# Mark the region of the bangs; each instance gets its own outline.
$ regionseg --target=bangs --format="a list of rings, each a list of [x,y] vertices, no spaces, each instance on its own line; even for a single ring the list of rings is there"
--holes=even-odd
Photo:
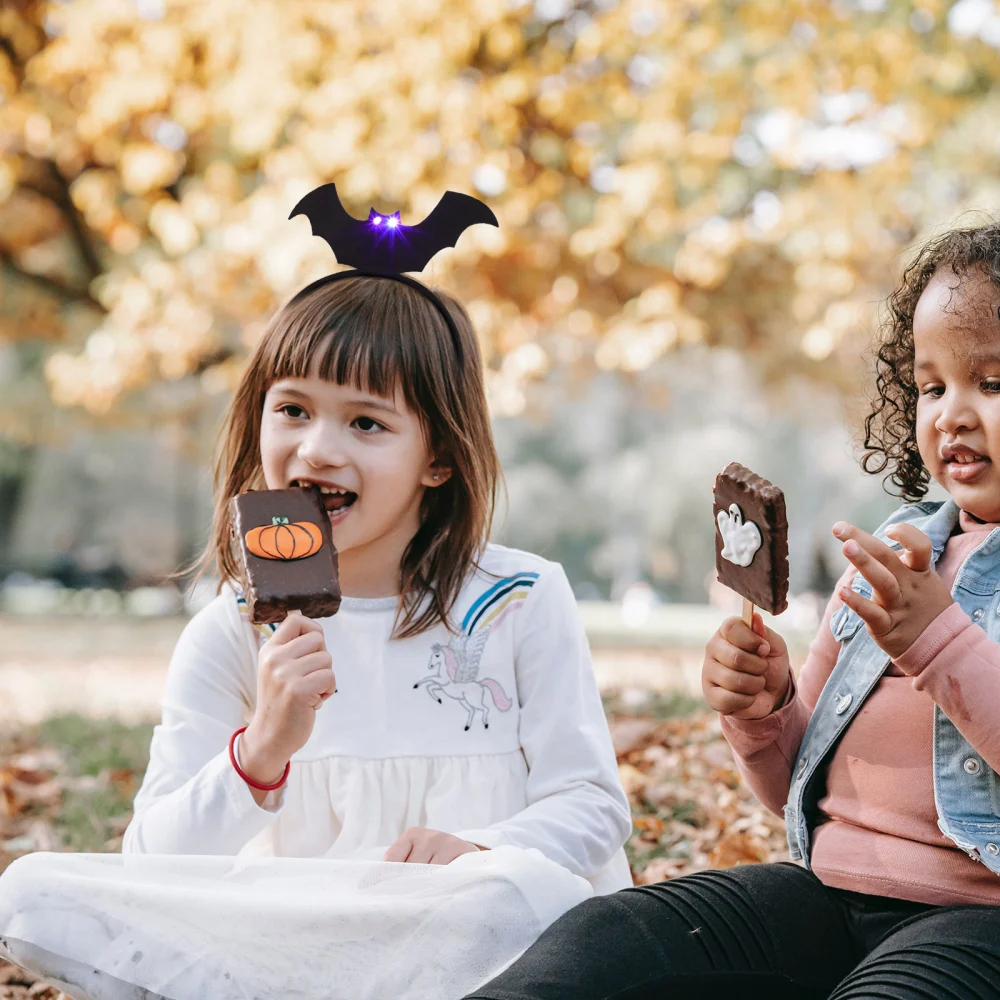
[[[408,406],[426,420],[431,396],[429,389],[438,374],[453,366],[455,349],[448,329],[434,306],[418,292],[394,280],[367,277],[342,280],[316,290],[302,302],[287,305],[274,329],[274,336],[264,353],[262,370],[270,372],[269,385],[284,378],[307,378],[313,376],[389,399],[400,389]],[[364,297],[356,294],[360,282],[366,282]]]

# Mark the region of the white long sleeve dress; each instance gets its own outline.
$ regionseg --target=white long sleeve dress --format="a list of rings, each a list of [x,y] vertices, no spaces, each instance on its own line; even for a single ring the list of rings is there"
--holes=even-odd
[[[404,640],[390,639],[398,602],[345,598],[338,615],[321,620],[339,690],[318,711],[311,739],[293,756],[288,781],[258,805],[228,759],[228,738],[254,714],[257,650],[272,630],[249,624],[241,597],[228,587],[186,626],[172,658],[150,760],[120,855],[35,853],[16,860],[0,878],[0,954],[82,1000],[164,997],[174,1000],[321,1000],[457,1000],[509,964],[553,920],[587,896],[632,884],[622,847],[631,823],[574,598],[560,566],[523,552],[491,544],[454,607],[458,635],[441,627]],[[442,830],[489,848],[444,866],[382,863],[387,846],[411,826]]]

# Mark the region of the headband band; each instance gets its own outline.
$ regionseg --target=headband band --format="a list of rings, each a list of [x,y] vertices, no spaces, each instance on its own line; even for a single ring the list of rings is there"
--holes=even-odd
[[[440,313],[446,324],[450,333],[460,365],[465,361],[459,331],[451,314],[441,299],[427,286],[403,274],[385,273],[368,270],[357,269],[333,273],[315,280],[294,295],[289,304],[294,303],[316,289],[341,279],[360,277],[384,278],[397,281],[412,287],[432,303]]]

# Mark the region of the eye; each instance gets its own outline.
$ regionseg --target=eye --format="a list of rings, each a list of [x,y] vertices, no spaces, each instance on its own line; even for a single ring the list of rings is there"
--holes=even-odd
[[[939,385],[937,386],[930,386],[920,390],[920,395],[935,398],[939,398],[944,392],[944,387]]]
[[[996,393],[1000,393],[1000,379],[984,379],[981,384],[981,389],[985,392]]]
[[[384,426],[369,416],[358,416],[353,422],[353,426],[363,433],[370,434],[385,429]]]
[[[306,415],[304,409],[299,405],[291,403],[286,403],[277,407],[277,411],[293,419],[298,419]]]

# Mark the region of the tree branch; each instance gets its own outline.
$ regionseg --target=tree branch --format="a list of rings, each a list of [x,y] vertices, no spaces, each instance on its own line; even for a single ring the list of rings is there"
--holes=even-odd
[[[46,159],[34,159],[46,172],[51,185],[41,185],[22,178],[21,186],[31,190],[54,203],[66,220],[72,239],[87,270],[90,280],[103,273],[104,268],[95,250],[84,222],[70,196],[69,185],[53,161]]]
[[[0,264],[4,270],[16,277],[34,284],[64,301],[83,304],[106,314],[106,308],[85,289],[75,288],[47,275],[32,272],[22,268],[8,251],[0,247]]]

